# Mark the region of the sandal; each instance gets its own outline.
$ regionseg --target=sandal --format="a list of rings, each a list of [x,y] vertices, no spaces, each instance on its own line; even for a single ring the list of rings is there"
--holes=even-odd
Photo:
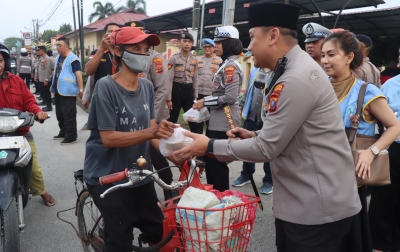
[[[44,202],[44,204],[48,207],[50,207],[54,205],[55,204],[55,200],[52,195],[49,194],[49,198],[50,199],[46,200],[43,198],[42,198]]]

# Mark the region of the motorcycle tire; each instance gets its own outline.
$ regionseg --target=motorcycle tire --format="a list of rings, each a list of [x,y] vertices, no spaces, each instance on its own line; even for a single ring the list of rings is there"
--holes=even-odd
[[[20,250],[19,224],[18,213],[18,209],[17,202],[14,197],[7,210],[1,211],[1,226],[0,249],[1,252],[19,252]]]

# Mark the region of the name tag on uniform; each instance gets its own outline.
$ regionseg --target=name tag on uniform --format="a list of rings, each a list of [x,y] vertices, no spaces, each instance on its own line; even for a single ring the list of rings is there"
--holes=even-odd
[[[106,59],[101,59],[101,62],[106,62]]]

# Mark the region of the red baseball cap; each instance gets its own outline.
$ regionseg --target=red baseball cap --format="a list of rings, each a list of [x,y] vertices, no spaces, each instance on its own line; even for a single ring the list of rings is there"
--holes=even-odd
[[[141,42],[145,40],[147,40],[149,46],[156,46],[160,44],[160,39],[157,35],[153,34],[146,34],[140,29],[136,27],[123,27],[113,31],[110,36],[110,41],[113,46],[120,45],[136,44]]]

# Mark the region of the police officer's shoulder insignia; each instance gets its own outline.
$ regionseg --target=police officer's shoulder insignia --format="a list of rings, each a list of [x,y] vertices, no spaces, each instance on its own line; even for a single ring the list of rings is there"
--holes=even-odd
[[[156,74],[159,74],[163,73],[163,65],[162,67],[163,60],[160,58],[155,58],[154,57],[153,62],[155,66],[155,70]]]
[[[168,66],[168,70],[170,70],[173,66],[173,64],[169,63]]]
[[[196,63],[196,61],[195,60],[191,60],[190,63],[190,64],[195,65]]]
[[[269,114],[273,114],[273,113],[277,112],[279,99],[284,88],[284,84],[280,83],[275,86],[269,98],[268,111]]]
[[[229,66],[224,69],[225,71],[225,81],[226,83],[230,83],[233,82],[234,78],[234,75],[235,67],[231,66]]]

